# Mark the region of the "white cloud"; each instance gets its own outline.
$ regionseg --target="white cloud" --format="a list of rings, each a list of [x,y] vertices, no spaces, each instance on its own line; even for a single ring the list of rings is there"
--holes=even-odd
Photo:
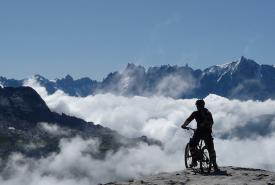
[[[176,163],[172,162],[175,158],[178,158],[177,154],[168,155],[157,146],[139,145],[138,147],[129,149],[124,148],[114,154],[110,153],[104,161],[95,159],[88,155],[86,151],[96,151],[98,146],[98,141],[92,140],[84,140],[78,137],[71,139],[63,139],[60,144],[61,151],[46,158],[38,160],[24,158],[21,154],[16,154],[12,156],[7,167],[2,172],[6,177],[0,176],[0,184],[11,185],[15,185],[19,184],[24,185],[46,185],[50,184],[63,185],[78,184],[82,185],[95,184],[113,181],[120,179],[126,180],[132,177],[137,177],[151,173],[158,173],[164,169],[169,170],[173,170],[178,168],[179,164],[183,165],[183,159],[182,159]],[[151,155],[155,155],[153,159]]]
[[[58,91],[52,95],[48,95],[45,89],[41,87],[34,80],[26,82],[26,85],[30,85],[36,89],[38,93],[42,96],[51,110],[68,114],[83,118],[87,121],[92,121],[111,128],[128,137],[135,137],[143,135],[160,140],[164,143],[164,149],[154,146],[141,145],[135,148],[129,149],[122,149],[114,154],[110,153],[104,162],[91,158],[82,151],[91,150],[96,151],[98,146],[97,141],[75,138],[71,140],[63,140],[60,145],[62,152],[34,162],[27,162],[18,167],[17,163],[18,159],[10,159],[11,167],[16,167],[13,177],[8,181],[1,181],[5,184],[16,184],[16,182],[28,184],[85,184],[103,182],[140,176],[145,174],[156,173],[160,171],[171,171],[184,169],[183,156],[184,145],[189,141],[189,136],[187,132],[180,129],[180,126],[187,117],[195,108],[195,99],[191,99],[177,100],[170,98],[158,96],[150,97],[142,97],[138,96],[130,97],[117,96],[112,94],[99,94],[83,98],[77,97],[71,97],[60,91]],[[249,128],[251,121],[259,119],[259,116],[271,115],[275,115],[275,101],[269,100],[263,102],[257,101],[247,101],[231,100],[215,95],[210,95],[205,98],[207,106],[213,114],[215,123],[214,126],[215,143],[219,164],[224,165],[263,168],[275,171],[275,163],[273,159],[275,149],[274,138],[275,140],[274,123],[274,119],[270,121],[271,134],[260,135],[256,132],[250,133],[255,136],[242,138],[235,133],[236,128],[240,135],[243,131],[242,128]],[[264,125],[260,122],[256,129],[261,130]],[[231,137],[221,137],[222,135],[230,133]],[[195,122],[191,124],[195,127]],[[30,177],[27,181],[25,177]],[[35,166],[30,167],[31,164]]]
[[[182,75],[169,75],[165,77],[157,84],[156,91],[157,95],[162,95],[170,97],[177,98],[184,94],[188,93],[196,87],[196,80],[190,75],[180,76]]]
[[[38,123],[38,125],[40,128],[41,129],[52,135],[57,136],[66,136],[70,134],[70,130],[64,128],[60,128],[57,124],[42,122]]]

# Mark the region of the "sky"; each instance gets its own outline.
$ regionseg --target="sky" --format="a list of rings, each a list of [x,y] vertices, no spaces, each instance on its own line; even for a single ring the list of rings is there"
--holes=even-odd
[[[29,0],[1,0],[0,5],[0,76],[19,79],[29,77],[35,74],[40,74],[50,79],[59,78],[69,74],[76,78],[80,78],[86,76],[100,81],[110,72],[124,69],[127,63],[133,63],[147,67],[152,66],[159,66],[164,64],[177,65],[183,65],[187,64],[193,68],[203,69],[212,65],[225,63],[237,60],[242,56],[252,59],[261,64],[274,64],[275,54],[274,50],[275,46],[275,1],[271,0],[234,0],[230,1],[220,0],[197,1],[177,0],[168,1],[160,0],[119,0],[113,1],[109,0],[95,1],[81,0],[77,1],[67,0],[49,0],[45,1]]]

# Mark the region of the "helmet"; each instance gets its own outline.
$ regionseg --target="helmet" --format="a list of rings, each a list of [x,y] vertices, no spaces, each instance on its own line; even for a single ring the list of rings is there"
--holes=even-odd
[[[196,106],[204,107],[205,105],[205,103],[203,99],[198,99],[200,100],[197,100],[195,104],[196,104]]]

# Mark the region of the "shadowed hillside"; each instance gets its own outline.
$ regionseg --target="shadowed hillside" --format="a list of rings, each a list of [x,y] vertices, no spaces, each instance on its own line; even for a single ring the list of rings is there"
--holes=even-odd
[[[116,151],[121,147],[131,147],[141,142],[160,145],[160,142],[150,139],[145,136],[138,138],[127,138],[108,128],[100,125],[96,125],[91,122],[87,122],[78,118],[64,114],[60,114],[50,111],[46,104],[36,91],[29,87],[20,87],[16,88],[10,87],[5,88],[0,88],[0,154],[1,158],[6,158],[13,152],[19,152],[31,157],[38,157],[45,156],[52,152],[57,152],[59,149],[59,143],[62,138],[71,138],[77,136],[87,139],[91,138],[99,140],[100,144],[99,149],[101,151],[93,156],[102,158],[106,151]]]

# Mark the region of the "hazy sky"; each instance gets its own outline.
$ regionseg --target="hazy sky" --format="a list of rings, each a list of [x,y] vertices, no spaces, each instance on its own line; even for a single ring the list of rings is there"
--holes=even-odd
[[[183,65],[187,63],[194,68],[204,68],[210,65],[225,63],[235,60],[243,55],[254,60],[259,63],[275,64],[275,1],[271,0],[210,0],[206,1],[162,0],[113,0],[91,1],[80,0],[76,1],[64,0],[31,1],[27,0],[1,0],[0,8],[0,76],[19,78],[28,77],[34,74],[40,74],[50,78],[61,77],[68,73],[77,78],[85,76],[100,80],[109,72],[123,69],[129,62],[143,65],[147,67],[164,64],[172,64]]]

